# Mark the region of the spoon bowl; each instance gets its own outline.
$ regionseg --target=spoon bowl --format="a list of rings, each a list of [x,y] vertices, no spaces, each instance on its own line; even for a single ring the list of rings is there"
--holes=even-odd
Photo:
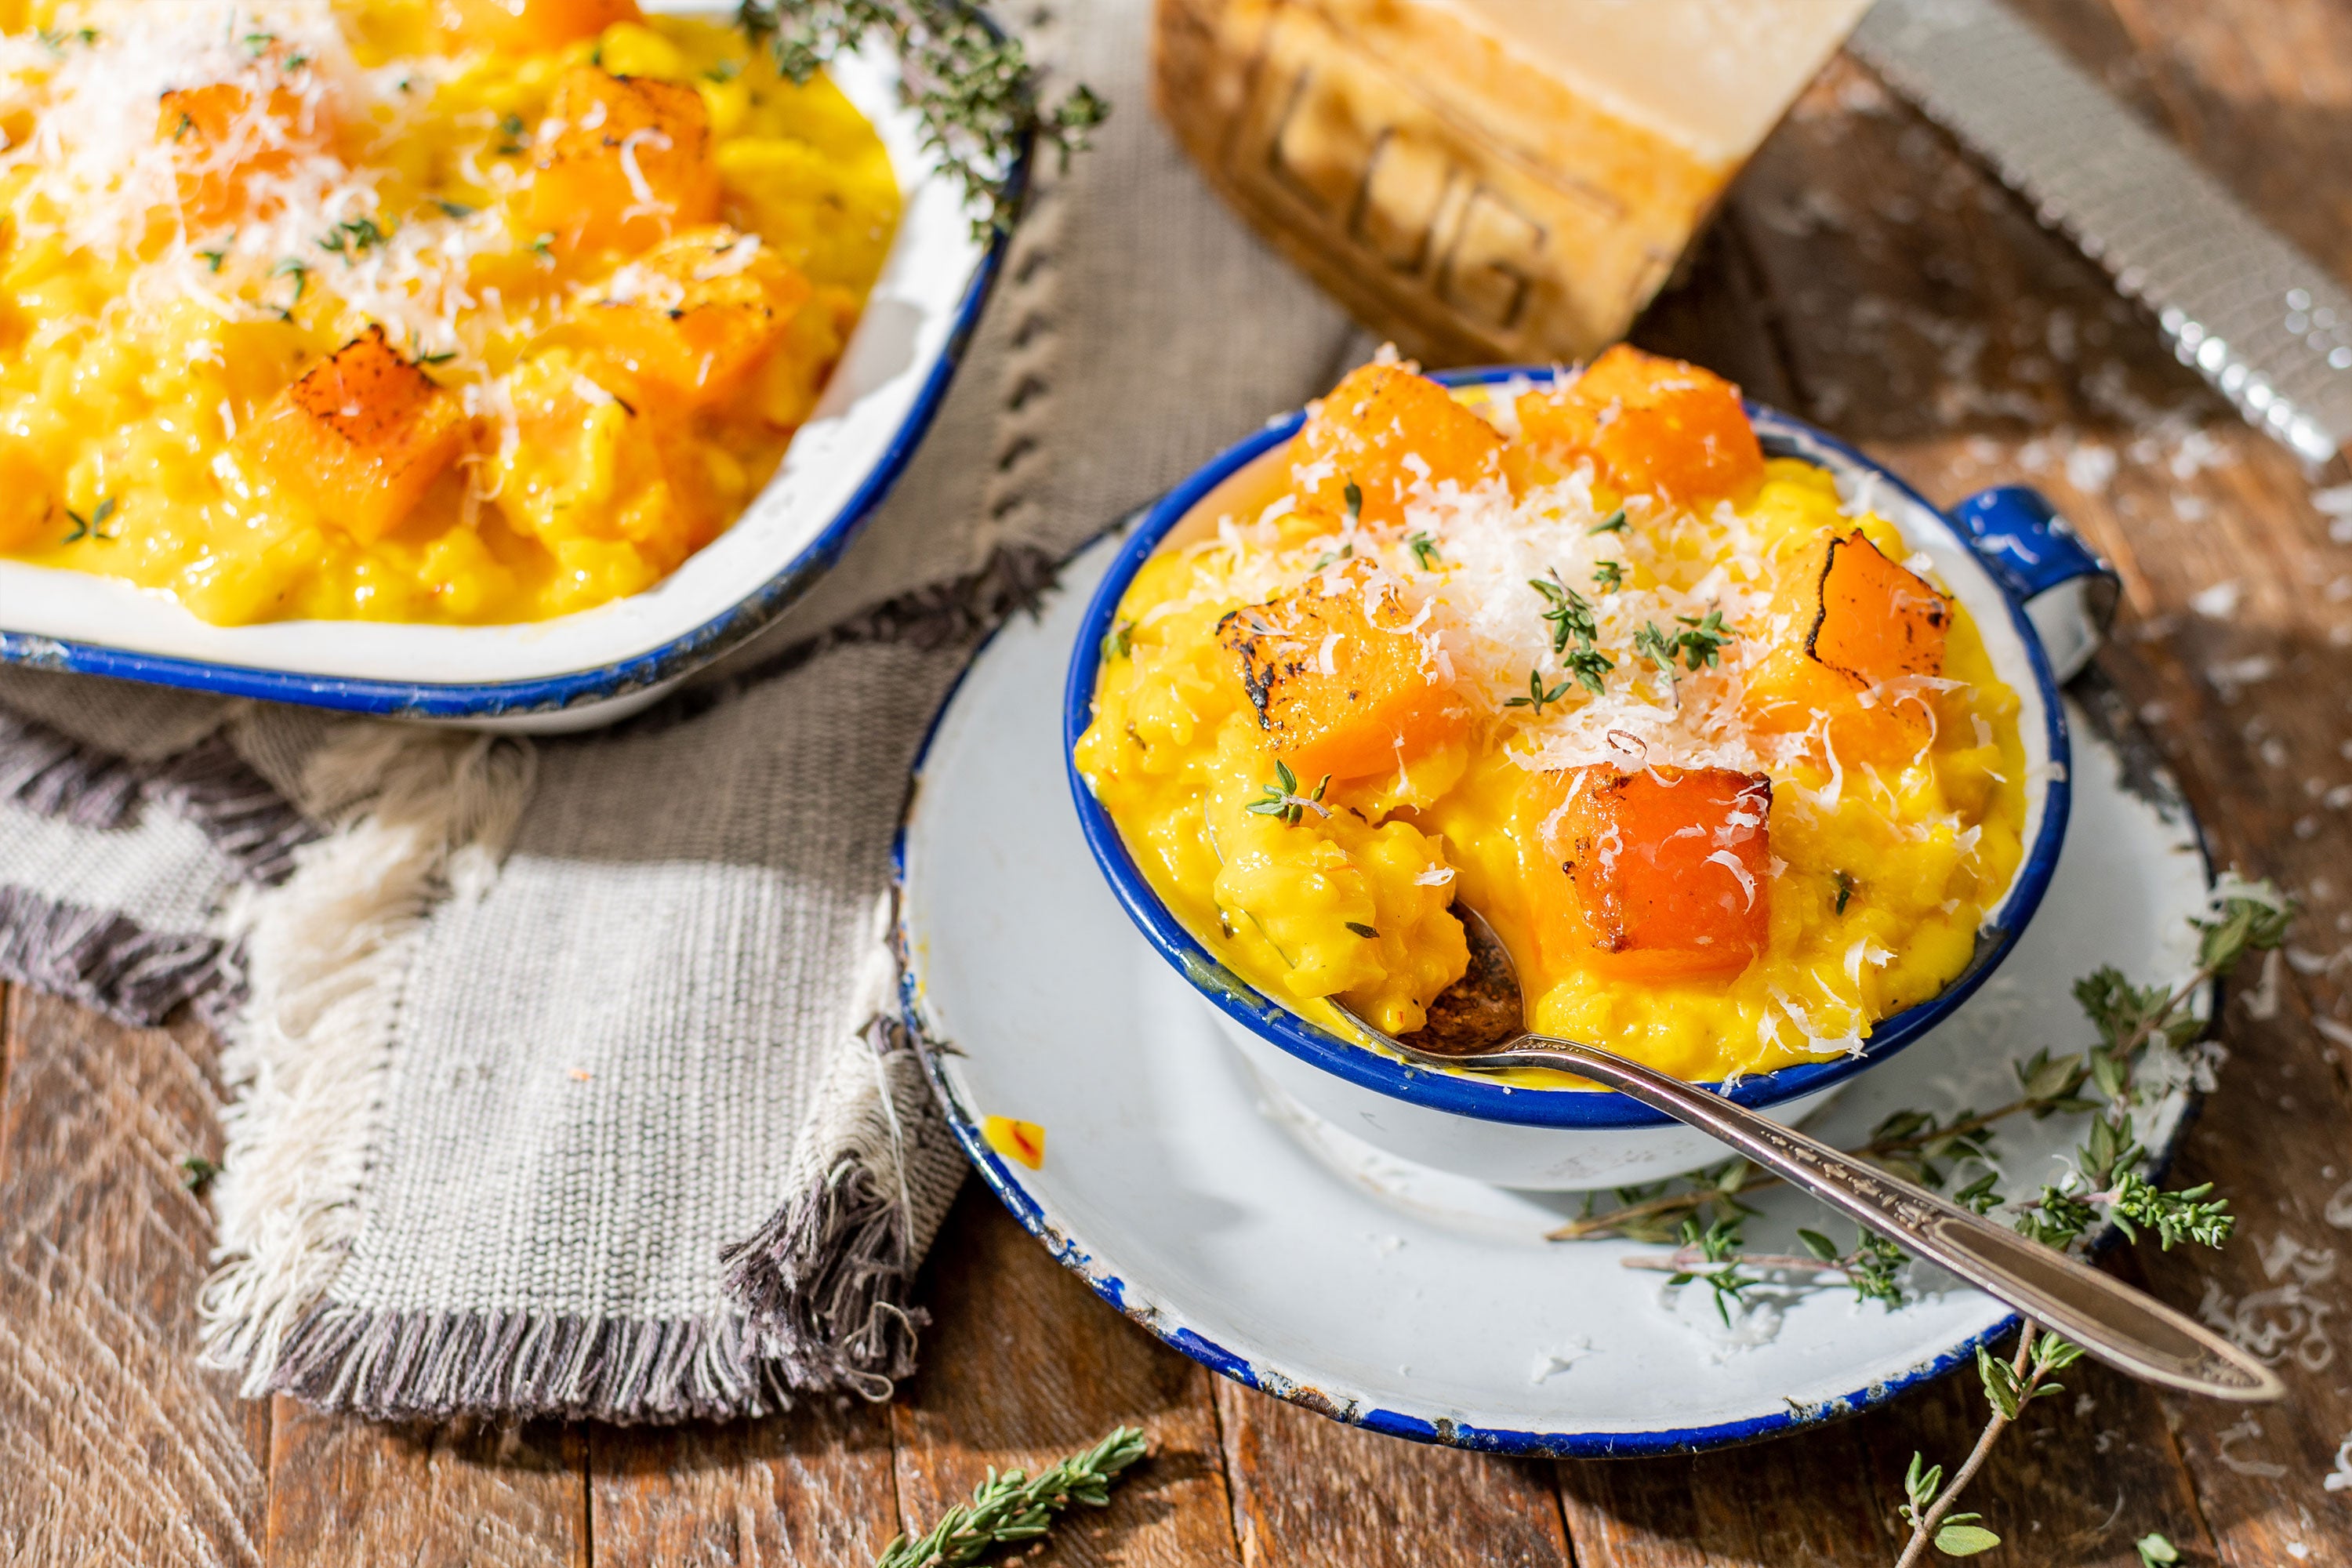
[[[1539,1067],[1574,1075],[1628,1095],[1702,1132],[1888,1239],[1937,1264],[2131,1375],[2170,1388],[2242,1403],[2272,1402],[2285,1395],[2282,1381],[2257,1359],[2185,1315],[2063,1251],[2045,1247],[1923,1188],[1712,1092],[1598,1047],[1526,1030],[1524,995],[1507,949],[1483,916],[1456,901],[1472,957],[1469,970],[1430,1008],[1430,1023],[1406,1038],[1389,1036],[1333,999],[1342,1016],[1373,1040],[1417,1065],[1470,1073]]]

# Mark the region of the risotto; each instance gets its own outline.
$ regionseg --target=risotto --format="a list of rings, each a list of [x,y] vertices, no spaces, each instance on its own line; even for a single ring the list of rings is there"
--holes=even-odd
[[[2017,870],[2025,808],[2017,697],[1997,677],[1973,622],[1887,521],[1842,500],[1828,472],[1763,454],[1734,388],[1700,369],[1618,348],[1574,379],[1468,401],[1393,363],[1356,370],[1324,400],[1247,503],[1192,518],[1137,575],[1120,605],[1076,763],[1158,893],[1204,944],[1265,994],[1346,1034],[1329,997],[1393,1034],[1410,1035],[1468,963],[1456,900],[1484,914],[1513,952],[1535,1029],[1591,1041],[1697,1081],[1857,1050],[1878,1020],[1941,991],[1970,962],[1979,924]]]
[[[639,16],[633,0],[177,0],[171,5],[0,0],[0,553],[161,589],[216,624],[318,616],[458,623],[529,621],[586,608],[654,585],[740,515],[813,409],[890,245],[899,202],[887,152],[858,111],[822,76],[796,87],[736,30],[697,19]]]

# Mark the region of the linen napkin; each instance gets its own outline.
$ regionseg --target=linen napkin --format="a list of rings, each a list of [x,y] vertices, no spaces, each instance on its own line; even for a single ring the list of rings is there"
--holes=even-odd
[[[603,734],[541,741],[347,719],[26,669],[0,669],[0,973],[147,1025],[186,1005],[221,1030],[234,1097],[215,1201],[218,1268],[203,1298],[205,1354],[242,1373],[242,1387],[388,1418],[558,1414],[635,1422],[760,1414],[807,1390],[882,1395],[914,1365],[911,1278],[963,1172],[897,1016],[887,948],[887,853],[920,735],[980,635],[1043,590],[1056,559],[1265,418],[1318,392],[1363,345],[1330,305],[1243,231],[1198,182],[1146,105],[1147,0],[1110,0],[1032,21],[1029,43],[1062,80],[1087,79],[1118,106],[1093,151],[1044,177],[938,427],[858,546],[773,632],[693,689]]]

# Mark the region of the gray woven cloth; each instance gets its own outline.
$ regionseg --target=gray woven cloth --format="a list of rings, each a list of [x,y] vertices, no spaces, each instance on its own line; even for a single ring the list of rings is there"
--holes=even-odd
[[[967,363],[925,448],[856,549],[769,637],[659,708],[602,735],[540,742],[349,720],[16,668],[0,670],[0,974],[146,1025],[188,1006],[223,1031],[234,1098],[217,1182],[218,1268],[204,1297],[205,1353],[242,1372],[244,1388],[388,1417],[555,1413],[651,1421],[760,1413],[808,1390],[883,1394],[912,1367],[919,1325],[908,1291],[963,1170],[888,1005],[887,850],[919,736],[980,634],[1038,593],[1057,557],[1265,418],[1318,391],[1361,345],[1328,304],[1244,233],[1201,185],[1146,106],[1147,0],[1097,0],[1034,24],[1031,44],[1066,79],[1085,79],[1118,105],[1096,151],[1045,176]]]

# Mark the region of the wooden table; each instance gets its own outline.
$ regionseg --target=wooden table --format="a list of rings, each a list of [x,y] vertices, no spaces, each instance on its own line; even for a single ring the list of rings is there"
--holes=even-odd
[[[893,1405],[808,1408],[757,1424],[647,1431],[541,1423],[513,1430],[390,1430],[277,1402],[247,1405],[192,1362],[192,1317],[210,1232],[176,1162],[218,1150],[215,1044],[194,1026],[137,1034],[20,988],[6,994],[0,1073],[0,1562],[14,1563],[866,1563],[903,1521],[929,1521],[992,1465],[1035,1465],[1126,1421],[1149,1430],[1155,1453],[1104,1511],[1068,1522],[1033,1561],[1073,1564],[1887,1564],[1900,1542],[1891,1506],[1913,1449],[1957,1461],[1982,1418],[1973,1378],[1949,1380],[1854,1421],[1757,1448],[1687,1459],[1547,1464],[1419,1447],[1347,1428],[1220,1379],[1128,1324],[1056,1266],[977,1187],[968,1188],[927,1271],[925,1370]],[[2352,945],[2352,524],[2336,543],[2293,463],[2207,395],[2096,272],[1856,65],[1836,62],[1744,176],[1686,282],[1651,311],[1637,337],[1725,370],[1759,395],[1852,436],[1941,501],[2003,479],[2041,484],[2120,566],[2128,603],[2103,672],[2159,740],[2225,859],[2283,879],[2308,910],[2269,1007],[2232,1004],[2223,1031],[2232,1057],[2177,1167],[2184,1180],[2217,1180],[2244,1220],[2227,1251],[2125,1256],[2119,1266],[2180,1306],[2241,1315],[2280,1348],[2294,1403],[2254,1414],[2166,1399],[2090,1367],[1998,1449],[1971,1501],[2011,1544],[1984,1563],[2135,1565],[2132,1539],[2160,1530],[2199,1564],[2352,1564],[2352,1492],[2322,1487],[2352,1424],[2352,1322],[2339,1257],[2352,1247],[2352,1106],[2344,1061]],[[2295,240],[2352,279],[2352,0],[2034,0],[2052,32]]]

